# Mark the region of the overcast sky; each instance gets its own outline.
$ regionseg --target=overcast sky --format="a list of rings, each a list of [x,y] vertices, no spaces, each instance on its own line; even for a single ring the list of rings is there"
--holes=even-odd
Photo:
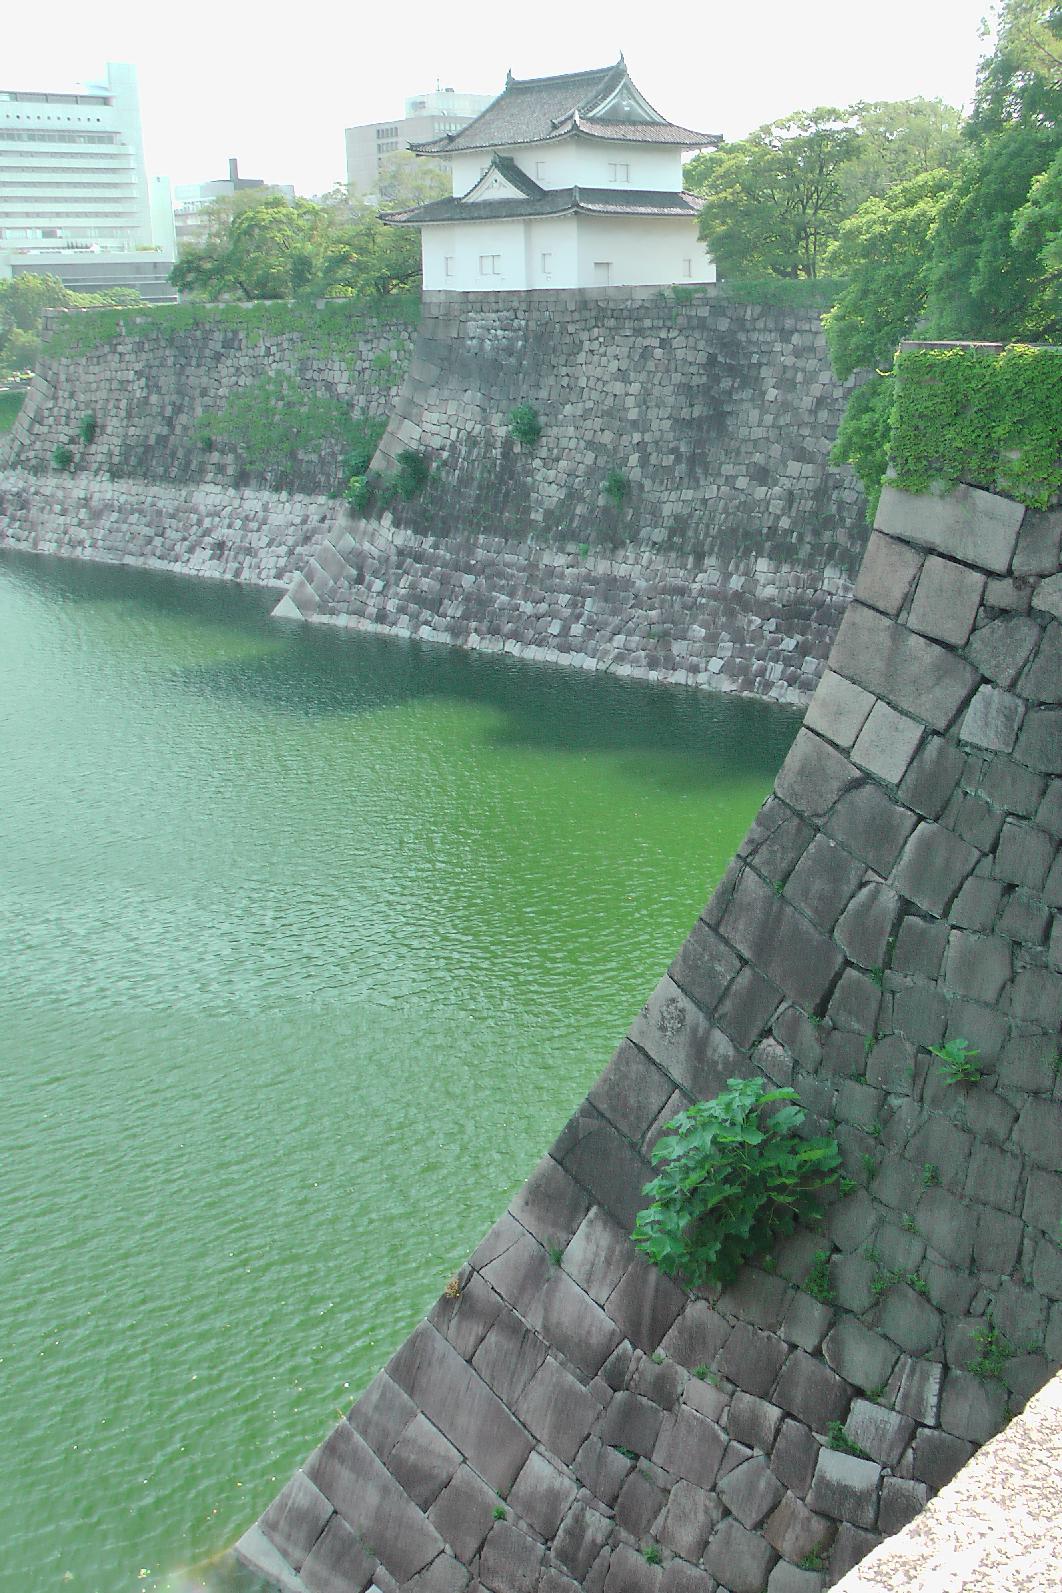
[[[149,171],[190,183],[222,175],[229,155],[239,156],[241,172],[317,194],[344,177],[344,126],[401,116],[404,98],[439,84],[473,92],[499,93],[509,68],[520,78],[608,64],[623,52],[637,86],[670,120],[733,139],[796,108],[922,95],[968,106],[983,42],[978,27],[990,0],[744,0],[711,0],[681,8],[617,0],[610,6],[581,7],[568,0],[507,7],[478,0],[330,5],[311,0],[282,7],[195,0],[152,8],[131,0],[23,2],[7,7],[0,45],[0,88],[48,88],[100,75],[107,60],[131,61],[138,69]]]

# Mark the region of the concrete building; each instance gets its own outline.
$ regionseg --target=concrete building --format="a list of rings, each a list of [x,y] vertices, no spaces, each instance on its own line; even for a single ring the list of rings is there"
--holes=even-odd
[[[492,96],[460,92],[450,88],[436,90],[406,99],[403,119],[367,124],[345,129],[347,183],[361,195],[374,197],[377,192],[380,163],[386,156],[459,130],[489,106]],[[448,171],[450,163],[444,151],[436,160],[436,164]]]
[[[264,179],[240,177],[237,158],[230,157],[228,161],[228,177],[197,184],[178,184],[173,191],[175,201],[173,215],[178,252],[188,245],[198,245],[205,241],[208,228],[208,208],[215,199],[249,191],[257,191],[259,197],[263,199],[271,195],[279,195],[294,204],[295,193],[293,185],[267,183]]]
[[[396,224],[421,227],[424,289],[454,291],[553,289],[714,282],[715,268],[697,234],[698,198],[681,191],[683,151],[716,146],[722,138],[671,124],[636,90],[622,58],[613,67],[573,74],[520,81],[509,75],[504,91],[474,122],[413,147],[417,155],[451,160],[452,196],[385,217]]]
[[[149,180],[145,168],[135,67],[108,62],[104,83],[49,90],[0,89],[0,277],[22,272],[51,273],[78,291],[96,291],[108,287],[136,287],[148,300],[175,299],[168,277],[176,253],[169,183],[164,177]]]

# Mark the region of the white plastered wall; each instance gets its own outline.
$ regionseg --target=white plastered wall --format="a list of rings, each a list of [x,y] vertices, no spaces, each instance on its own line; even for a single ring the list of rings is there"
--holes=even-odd
[[[518,167],[547,190],[578,186],[596,188],[640,189],[657,192],[680,192],[682,185],[682,151],[676,148],[572,138],[532,146],[499,147],[497,153],[510,156]],[[453,156],[452,179],[454,197],[463,197],[474,186],[490,163],[493,150]]]

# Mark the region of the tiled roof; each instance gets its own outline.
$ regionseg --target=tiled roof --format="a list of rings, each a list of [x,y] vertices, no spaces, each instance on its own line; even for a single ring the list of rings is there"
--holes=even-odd
[[[676,145],[691,148],[720,142],[720,135],[705,134],[667,122],[653,110],[654,120],[605,120],[594,115],[597,106],[608,109],[610,100],[627,83],[633,98],[648,106],[630,80],[622,56],[614,66],[583,72],[520,81],[509,76],[504,91],[479,116],[455,132],[427,142],[410,146],[415,152],[426,154],[471,151],[553,141],[566,136],[581,135],[606,139]]]
[[[590,214],[679,217],[695,217],[703,202],[701,197],[686,193],[576,187],[556,190],[539,190],[541,197],[513,198],[471,202],[458,198],[443,198],[406,211],[385,214],[382,219],[396,225],[425,225],[458,221],[483,221],[551,216],[577,212]]]

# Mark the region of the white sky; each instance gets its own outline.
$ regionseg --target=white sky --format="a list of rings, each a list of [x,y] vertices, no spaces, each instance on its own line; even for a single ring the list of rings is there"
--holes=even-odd
[[[282,6],[195,0],[151,8],[138,0],[51,0],[46,4],[9,4],[0,36],[0,88],[48,88],[101,75],[106,60],[131,61],[138,69],[148,169],[180,183],[223,176],[229,155],[239,157],[241,174],[294,184],[298,193],[317,194],[344,177],[343,127],[400,116],[405,98],[437,84],[485,94],[500,92],[508,68],[525,77],[605,65],[624,53],[635,82],[663,114],[681,124],[735,138],[796,108],[923,95],[969,106],[978,58],[986,48],[978,29],[989,0],[709,0],[689,9],[618,0],[592,8],[551,0],[512,7],[477,0],[327,5],[315,0]]]

